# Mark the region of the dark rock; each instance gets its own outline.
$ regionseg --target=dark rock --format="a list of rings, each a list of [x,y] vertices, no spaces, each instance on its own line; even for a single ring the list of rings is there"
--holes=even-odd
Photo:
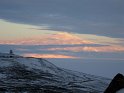
[[[106,90],[105,91],[104,93],[115,93],[119,90],[123,88],[124,88],[124,76],[122,74],[118,73],[113,79]]]

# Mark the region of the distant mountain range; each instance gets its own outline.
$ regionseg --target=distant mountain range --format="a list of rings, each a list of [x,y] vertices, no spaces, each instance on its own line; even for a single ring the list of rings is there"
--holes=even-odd
[[[91,75],[79,72],[69,70],[61,68],[58,67],[44,59],[40,58],[24,57],[9,53],[0,53],[0,93],[103,93],[103,91],[107,88],[110,81],[111,80],[103,77],[102,77]]]

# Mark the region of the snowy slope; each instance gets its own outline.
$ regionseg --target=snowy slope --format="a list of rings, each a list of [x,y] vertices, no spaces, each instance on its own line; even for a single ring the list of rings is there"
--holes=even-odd
[[[39,93],[39,92],[30,92],[36,90],[37,90],[41,93],[51,93],[47,91],[52,91],[52,93],[102,93],[106,88],[107,87],[110,80],[102,77],[99,77],[83,73],[69,70],[65,69],[59,68],[53,64],[44,59],[38,58],[34,58],[18,57],[10,58],[0,57],[0,90],[9,91],[31,91],[27,93]],[[46,91],[48,92],[45,92]]]
[[[122,89],[115,93],[124,93],[124,88]]]

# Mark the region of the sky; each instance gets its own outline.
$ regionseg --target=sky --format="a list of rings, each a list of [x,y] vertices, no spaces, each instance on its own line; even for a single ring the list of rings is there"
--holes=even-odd
[[[124,69],[123,71],[124,63],[124,10],[123,12],[124,6],[124,0],[19,0],[0,0],[0,52],[7,52],[11,49],[17,54],[22,55],[27,57],[28,56],[41,58],[45,58],[60,67],[91,74],[106,77],[112,78],[114,76],[118,73],[124,74]]]

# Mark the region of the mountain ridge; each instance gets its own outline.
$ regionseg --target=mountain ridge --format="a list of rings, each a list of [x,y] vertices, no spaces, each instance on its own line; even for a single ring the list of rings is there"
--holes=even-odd
[[[2,55],[2,57],[0,57],[0,90],[7,91],[7,92],[16,91],[23,93],[25,92],[30,93],[51,93],[49,92],[56,93],[101,93],[105,90],[108,85],[108,84],[110,81],[109,79],[92,75],[83,73],[81,72],[74,71],[61,68],[58,67],[53,64],[45,59],[41,58],[25,57],[14,55],[16,56],[5,57],[1,52],[0,55]],[[8,54],[6,55],[10,55],[12,54]]]

